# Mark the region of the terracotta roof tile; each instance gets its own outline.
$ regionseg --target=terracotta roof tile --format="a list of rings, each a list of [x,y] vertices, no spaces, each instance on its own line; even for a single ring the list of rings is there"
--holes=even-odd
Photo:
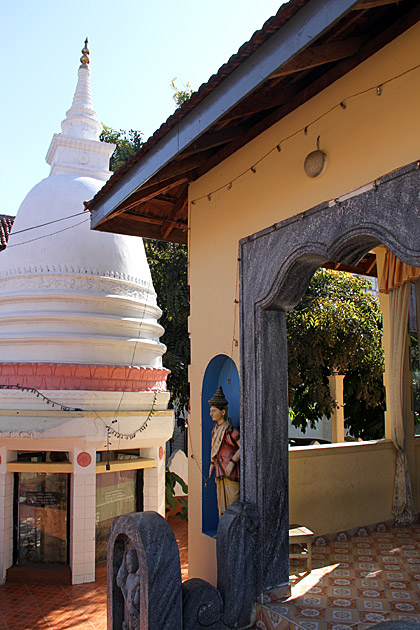
[[[260,30],[256,31],[249,40],[241,46],[236,54],[232,55],[228,61],[220,67],[216,74],[212,75],[207,82],[202,84],[198,90],[162,124],[129,161],[116,171],[98,192],[93,199],[85,203],[86,208],[90,208],[100,198],[138,161],[166,134],[172,129],[214,89],[256,50],[263,44],[302,8],[310,0],[290,0],[280,7],[276,15],[269,18]]]
[[[0,251],[6,247],[8,239],[15,217],[8,215],[4,215],[0,214]]]

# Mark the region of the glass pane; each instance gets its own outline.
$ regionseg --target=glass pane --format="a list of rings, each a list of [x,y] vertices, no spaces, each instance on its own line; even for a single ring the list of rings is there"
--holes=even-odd
[[[109,472],[96,475],[96,563],[106,561],[109,530],[113,520],[117,516],[124,514],[135,512],[137,508],[137,503],[136,499],[137,493],[136,485],[137,471],[125,471]]]
[[[67,564],[67,533],[68,501],[67,497],[68,477],[66,473],[19,473],[18,504],[18,533],[17,544],[18,564]]]

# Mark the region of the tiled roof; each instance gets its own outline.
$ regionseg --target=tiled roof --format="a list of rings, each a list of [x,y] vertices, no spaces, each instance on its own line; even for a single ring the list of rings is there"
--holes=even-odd
[[[244,43],[239,49],[237,53],[232,55],[228,61],[220,67],[218,71],[210,77],[208,81],[202,84],[196,92],[164,122],[131,158],[126,164],[116,171],[86,206],[87,207],[99,199],[138,161],[165,135],[172,129],[213,90],[274,33],[280,29],[298,11],[310,0],[290,0],[280,7],[276,15],[269,18],[260,30],[256,31],[248,42]]]
[[[6,247],[8,239],[15,217],[13,216],[0,214],[0,252]]]
[[[91,212],[93,229],[182,243],[188,243],[188,186],[249,142],[363,62],[420,20],[420,3],[416,0],[331,0],[289,0],[253,36],[156,131],[130,160],[116,172],[85,206]]]

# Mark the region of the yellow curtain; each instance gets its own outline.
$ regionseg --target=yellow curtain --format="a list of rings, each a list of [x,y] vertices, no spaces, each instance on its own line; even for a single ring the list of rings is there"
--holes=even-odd
[[[394,490],[393,505],[392,509],[396,522],[402,524],[412,522],[414,518],[412,492],[405,447],[406,439],[406,421],[404,405],[404,366],[406,358],[409,302],[411,287],[410,283],[420,278],[420,269],[406,265],[387,249],[381,275],[378,279],[380,292],[390,294],[390,360],[389,389],[387,393],[387,403],[391,418],[391,434],[393,443],[397,451],[397,457]]]
[[[404,263],[394,255],[391,251],[387,249],[385,255],[383,270],[379,279],[379,291],[387,294],[391,291],[400,287],[407,282],[413,282],[420,278],[420,268],[412,267]]]
[[[390,291],[390,317],[391,323],[389,391],[387,393],[387,402],[391,417],[391,433],[393,444],[397,451],[397,457],[392,511],[397,524],[405,524],[413,522],[414,516],[411,484],[406,453],[406,419],[404,399],[405,385],[404,365],[406,360],[408,315],[411,285],[406,282],[401,286]]]

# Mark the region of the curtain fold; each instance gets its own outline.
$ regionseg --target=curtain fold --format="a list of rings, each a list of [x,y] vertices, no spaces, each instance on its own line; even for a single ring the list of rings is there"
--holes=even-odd
[[[387,294],[408,282],[412,282],[420,278],[420,268],[413,267],[405,264],[399,259],[389,250],[387,249],[385,254],[385,258],[382,273],[379,279],[379,291]]]
[[[407,327],[411,285],[407,280],[401,287],[390,290],[390,318],[391,322],[389,390],[387,397],[388,406],[391,416],[391,435],[393,443],[397,451],[397,456],[393,504],[392,510],[397,524],[406,524],[414,521],[414,515],[411,485],[405,446],[406,442],[406,419],[404,411],[405,388],[404,377],[404,366],[406,358],[407,340]]]
[[[420,280],[416,280],[414,284],[415,285],[415,289],[416,311],[416,316],[417,334],[417,338],[420,344]]]

